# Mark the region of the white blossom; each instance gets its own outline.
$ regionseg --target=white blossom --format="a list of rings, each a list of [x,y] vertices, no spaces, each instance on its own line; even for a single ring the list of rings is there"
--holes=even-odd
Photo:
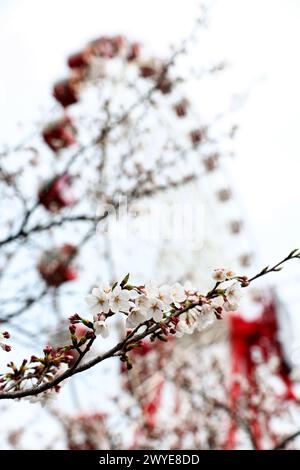
[[[95,320],[94,322],[94,326],[95,334],[98,335],[102,336],[103,338],[107,338],[109,334],[109,331],[106,322],[103,320]]]
[[[224,298],[222,296],[218,296],[214,298],[213,298],[210,303],[211,306],[215,308],[219,307],[223,307],[224,303]]]
[[[192,329],[184,320],[180,320],[182,321],[179,321],[176,327],[176,336],[180,338],[181,337],[185,334],[192,334],[194,331],[194,326]]]
[[[154,284],[149,284],[145,286],[145,294],[147,298],[152,302],[154,298],[158,300],[162,303],[159,304],[161,309],[165,311],[169,310],[172,303],[177,307],[180,307],[180,303],[184,302],[187,298],[187,294],[183,286],[182,287],[180,283],[176,283],[171,286],[167,285],[164,285],[159,288]]]
[[[226,276],[228,280],[231,279],[236,275],[234,271],[229,269],[227,270],[226,271]]]
[[[179,283],[176,283],[172,285],[170,289],[170,292],[173,302],[174,303],[176,307],[180,307],[180,303],[184,302],[186,299],[187,298],[184,287]]]
[[[145,320],[145,318],[142,312],[139,308],[133,308],[128,316],[126,320],[126,326],[130,328],[135,327],[144,322]]]
[[[200,314],[198,318],[197,326],[197,330],[200,331],[204,330],[206,328],[213,323],[216,319],[213,309],[208,304],[201,307],[201,309]]]
[[[144,294],[142,294],[136,298],[135,301],[136,308],[138,308],[143,316],[144,318],[143,322],[145,319],[148,320],[152,317],[151,316],[149,312],[150,306],[150,299]]]
[[[194,287],[190,281],[186,281],[188,282],[185,282],[184,287],[183,285],[186,295],[188,295],[195,292],[196,289]]]
[[[34,395],[25,397],[21,400],[25,400],[32,404],[40,403],[41,406],[44,407],[54,400],[57,396],[57,392],[55,391],[47,390],[47,391]]]
[[[92,289],[92,293],[90,295],[86,296],[85,300],[89,307],[89,309],[92,314],[103,313],[108,313],[110,309],[110,288],[106,286],[100,286]]]
[[[242,289],[239,283],[237,282],[234,283],[225,290],[225,295],[227,299],[228,302],[232,304],[238,303],[242,295]]]
[[[148,298],[155,298],[159,296],[159,290],[157,286],[153,283],[148,283],[150,284],[145,285],[144,289],[145,293]]]
[[[166,285],[164,285],[159,288],[158,297],[164,305],[164,309],[167,310],[171,309],[170,308],[170,306],[173,301],[173,299],[170,286]]]
[[[180,319],[177,325],[176,330],[176,336],[180,337],[184,334],[192,334],[194,331],[197,325],[199,315],[199,311],[195,308],[193,308],[184,313],[179,317]]]
[[[208,303],[206,304],[205,304],[201,307],[201,311],[202,315],[209,315],[213,313],[213,307]]]
[[[163,317],[163,312],[164,306],[163,302],[156,298],[152,298],[148,300],[150,301],[150,303],[149,307],[149,311],[151,315],[151,318],[155,319],[153,320],[157,322],[158,322],[162,321]]]
[[[227,280],[232,279],[235,275],[234,271],[233,271],[230,269],[219,268],[214,270],[212,275],[213,279],[217,281],[218,282],[223,282]]]
[[[239,306],[237,302],[228,302],[228,301],[224,303],[223,307],[226,312],[234,312],[238,310]]]
[[[215,281],[220,282],[224,282],[226,279],[227,278],[226,273],[224,269],[219,268],[214,270],[212,276]]]
[[[197,307],[190,310],[184,313],[180,316],[180,320],[176,328],[177,332],[176,331],[176,336],[180,337],[184,334],[192,334],[195,330],[199,331],[203,330],[215,321],[215,317],[213,313],[213,309],[211,307],[208,312],[207,308],[204,309],[204,312]]]
[[[129,311],[133,306],[134,308],[134,303],[130,301],[131,295],[130,291],[123,289],[122,290],[120,286],[116,286],[114,290],[111,292],[109,306],[110,304],[110,309],[113,313],[117,313],[121,311],[125,312],[129,312]]]
[[[199,296],[197,295],[197,291],[193,285],[189,282],[189,281],[185,283],[183,287],[185,292],[186,298],[194,302],[196,302],[197,301]]]

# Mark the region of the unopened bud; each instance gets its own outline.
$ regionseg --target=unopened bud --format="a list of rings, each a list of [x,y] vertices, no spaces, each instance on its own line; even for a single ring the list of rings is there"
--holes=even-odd
[[[45,355],[50,354],[53,350],[52,346],[48,345],[43,349],[43,351]]]
[[[33,355],[32,354],[30,361],[31,362],[39,362],[40,360],[37,356]]]
[[[80,317],[77,313],[69,317],[69,321],[72,323],[76,323],[82,319]]]

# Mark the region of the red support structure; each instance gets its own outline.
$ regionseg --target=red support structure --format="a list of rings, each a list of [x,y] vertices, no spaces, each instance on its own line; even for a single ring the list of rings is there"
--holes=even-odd
[[[233,314],[230,318],[230,340],[232,363],[232,380],[230,388],[230,394],[232,410],[236,413],[238,403],[241,398],[253,397],[257,393],[259,385],[255,373],[257,365],[255,358],[255,352],[260,353],[263,363],[275,356],[278,360],[279,364],[277,371],[277,375],[284,382],[286,391],[280,398],[282,400],[294,400],[295,398],[289,373],[289,369],[284,359],[282,348],[278,338],[278,325],[276,307],[275,302],[270,302],[263,307],[262,315],[256,320],[248,321],[238,314]],[[262,446],[262,432],[259,421],[257,417],[259,409],[249,402],[249,410],[251,413],[250,427],[252,432],[252,436],[259,450]],[[227,442],[227,448],[231,449],[235,447],[236,427],[236,423],[233,422],[229,431]],[[238,375],[243,377],[247,382],[247,391],[242,389],[240,382],[237,378]]]

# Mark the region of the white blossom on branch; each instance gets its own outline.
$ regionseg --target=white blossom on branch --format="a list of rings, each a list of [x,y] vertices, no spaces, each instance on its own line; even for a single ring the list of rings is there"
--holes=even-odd
[[[300,250],[293,250],[289,255],[272,267],[267,267],[251,278],[244,276],[234,276],[231,281],[216,282],[215,286],[206,294],[202,294],[195,289],[190,289],[193,293],[189,298],[184,287],[179,283],[170,287],[171,297],[172,302],[166,307],[158,297],[159,289],[133,285],[129,284],[129,274],[119,283],[115,283],[108,292],[110,309],[106,314],[101,311],[101,304],[99,304],[99,312],[94,314],[93,321],[84,318],[76,314],[70,317],[70,327],[71,343],[55,349],[50,346],[45,347],[43,351],[44,355],[40,357],[32,356],[29,362],[25,358],[19,368],[12,362],[8,364],[10,372],[0,374],[1,388],[0,399],[13,399],[39,395],[50,390],[58,392],[63,381],[70,377],[93,367],[109,358],[118,356],[126,365],[129,370],[132,366],[127,352],[140,346],[143,339],[149,337],[151,341],[159,340],[168,341],[170,335],[178,333],[190,333],[193,328],[201,329],[214,319],[222,319],[223,307],[229,299],[235,301],[241,297],[241,288],[247,287],[253,281],[269,273],[280,271],[284,263],[293,259],[300,259]],[[128,330],[125,338],[104,354],[95,357],[87,362],[82,361],[91,348],[98,335],[107,336],[107,318],[114,315],[122,315],[126,318],[141,312],[135,303],[141,296],[149,298],[149,319],[139,324],[132,330]],[[79,337],[77,333],[77,325],[85,326],[85,333]],[[70,365],[64,373],[59,373],[59,368],[66,364]],[[138,333],[141,326],[145,326],[142,333]],[[9,337],[7,332],[2,334],[3,338]],[[168,290],[165,285],[164,292]]]

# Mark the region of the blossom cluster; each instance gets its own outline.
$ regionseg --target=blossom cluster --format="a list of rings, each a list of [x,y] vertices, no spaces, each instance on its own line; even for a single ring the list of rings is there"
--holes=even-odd
[[[241,286],[246,282],[246,278],[237,278],[231,270],[220,269],[213,272],[213,278],[217,281],[216,288],[207,295],[203,294],[195,288],[187,284],[182,285],[178,282],[172,285],[163,285],[159,287],[154,284],[135,286],[128,284],[128,275],[123,281],[112,286],[102,284],[92,289],[91,293],[85,299],[93,318],[93,327],[96,335],[107,337],[109,333],[106,319],[112,315],[120,313],[126,316],[126,328],[136,328],[149,322],[164,325],[169,322],[173,325],[169,332],[180,336],[185,333],[191,334],[196,330],[203,330],[216,319],[221,318],[223,312],[234,311],[238,309],[238,303],[241,297]],[[235,280],[224,288],[220,290],[219,283]]]
[[[19,368],[12,362],[8,364],[10,371],[0,375],[0,398],[23,398],[34,394],[46,398],[49,390],[59,392],[60,384],[74,374],[90,368],[108,358],[118,355],[128,370],[132,368],[128,352],[142,345],[142,340],[147,337],[152,341],[159,340],[168,341],[168,335],[180,335],[204,328],[215,319],[221,319],[224,312],[237,309],[243,287],[247,287],[255,280],[269,273],[281,271],[283,264],[292,259],[300,259],[300,250],[293,250],[289,255],[272,267],[267,266],[250,278],[235,275],[232,271],[223,269],[215,270],[212,277],[217,281],[213,288],[205,295],[192,287],[178,283],[158,287],[154,284],[138,286],[129,284],[129,273],[121,282],[117,282],[111,286],[100,286],[93,289],[91,294],[85,298],[93,317],[93,322],[74,313],[69,319],[70,343],[58,348],[46,346],[41,357],[33,356],[28,362],[25,358]],[[128,331],[124,339],[108,352],[98,356],[88,363],[81,364],[83,359],[90,350],[97,335],[108,336],[107,318],[116,314],[125,315]],[[10,349],[3,340],[9,338],[9,333],[5,332],[0,334],[0,346],[7,351]]]

